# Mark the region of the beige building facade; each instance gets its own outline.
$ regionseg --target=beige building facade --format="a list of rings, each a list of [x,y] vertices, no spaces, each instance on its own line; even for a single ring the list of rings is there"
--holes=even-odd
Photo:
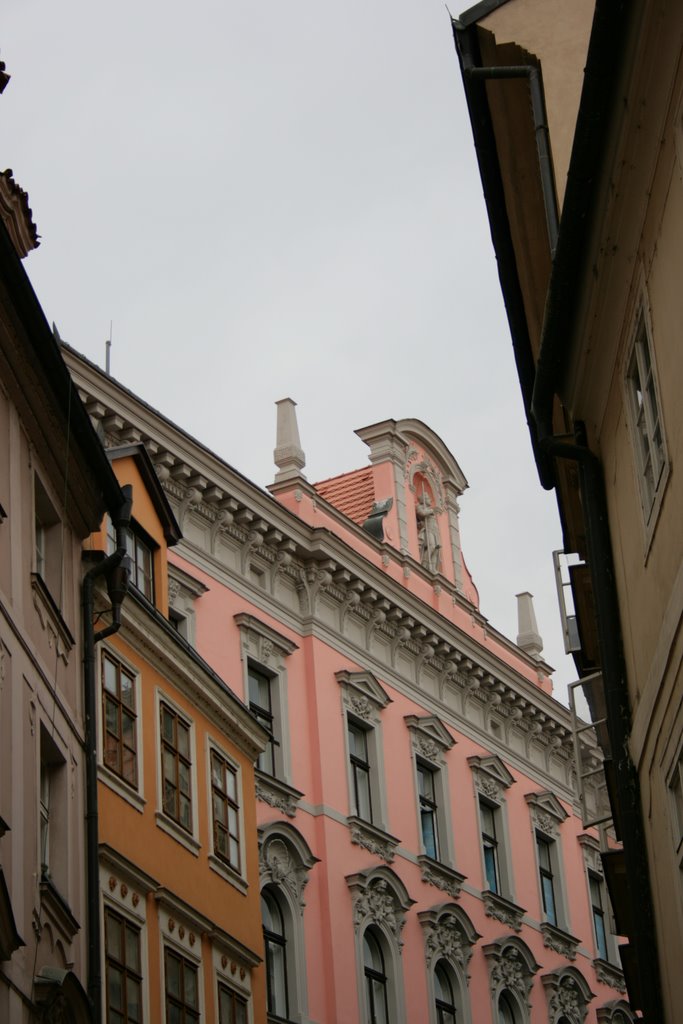
[[[632,1003],[651,1021],[679,1021],[683,990],[680,965],[683,948],[683,680],[681,676],[683,591],[681,518],[683,483],[677,470],[683,453],[681,325],[683,320],[681,216],[683,212],[683,9],[679,3],[540,3],[514,0],[479,4],[453,24],[531,437],[543,486],[556,488],[564,536],[573,604],[563,610],[578,633],[567,640],[586,688],[594,717],[607,719],[600,729],[614,824],[624,852],[606,859],[619,929],[628,940],[622,954]]]

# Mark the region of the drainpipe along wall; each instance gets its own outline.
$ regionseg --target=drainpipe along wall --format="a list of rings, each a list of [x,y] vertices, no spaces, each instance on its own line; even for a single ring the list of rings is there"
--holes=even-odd
[[[85,572],[82,590],[82,603],[84,634],[83,672],[84,690],[86,765],[86,854],[87,888],[88,974],[88,994],[91,1004],[94,1024],[100,1024],[102,1018],[101,979],[101,929],[99,892],[98,811],[97,788],[97,738],[96,717],[97,713],[95,647],[97,643],[120,629],[121,605],[127,584],[125,529],[129,525],[132,505],[132,487],[126,484],[121,489],[125,499],[115,520],[116,538],[116,551]],[[102,577],[106,579],[110,595],[112,621],[108,627],[96,632],[94,628],[94,589],[96,580]]]

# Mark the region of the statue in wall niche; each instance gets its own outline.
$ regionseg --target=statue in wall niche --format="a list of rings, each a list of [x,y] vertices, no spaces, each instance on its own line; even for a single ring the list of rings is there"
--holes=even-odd
[[[441,541],[439,528],[436,517],[436,512],[432,505],[432,500],[424,487],[416,505],[416,515],[417,519],[419,552],[421,564],[431,572],[438,572],[441,567]]]

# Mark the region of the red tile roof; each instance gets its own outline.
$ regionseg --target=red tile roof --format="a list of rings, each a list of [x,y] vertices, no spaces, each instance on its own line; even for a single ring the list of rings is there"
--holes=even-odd
[[[313,485],[316,491],[327,501],[348,517],[361,526],[365,522],[369,515],[375,500],[373,472],[371,467],[367,467],[318,482]]]

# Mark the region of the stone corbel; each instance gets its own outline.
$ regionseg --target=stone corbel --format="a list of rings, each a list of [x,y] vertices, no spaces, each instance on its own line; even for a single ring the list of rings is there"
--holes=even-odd
[[[178,507],[177,516],[178,525],[182,533],[184,526],[184,521],[187,513],[198,505],[201,498],[201,493],[199,489],[195,487],[188,487],[185,491]]]

